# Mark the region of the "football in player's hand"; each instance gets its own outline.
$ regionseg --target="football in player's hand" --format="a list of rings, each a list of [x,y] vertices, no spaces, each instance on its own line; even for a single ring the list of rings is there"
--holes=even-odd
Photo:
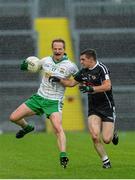
[[[41,69],[41,65],[39,63],[40,60],[36,57],[35,56],[31,56],[27,58],[26,61],[28,64],[28,68],[27,69],[28,71],[33,73],[37,72]]]

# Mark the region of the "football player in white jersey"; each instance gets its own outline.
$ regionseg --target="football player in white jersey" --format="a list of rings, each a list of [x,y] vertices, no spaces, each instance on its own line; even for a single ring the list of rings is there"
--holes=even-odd
[[[26,117],[34,115],[39,115],[46,114],[46,115],[50,120],[54,129],[58,142],[58,146],[60,151],[60,164],[65,168],[67,165],[69,159],[68,158],[66,152],[66,139],[65,134],[63,130],[62,123],[62,112],[63,98],[65,90],[64,86],[58,82],[53,82],[53,80],[49,78],[52,76],[56,76],[62,78],[70,78],[71,76],[75,76],[78,71],[77,67],[74,63],[69,60],[65,52],[65,41],[62,39],[56,39],[52,41],[52,49],[53,55],[51,56],[46,57],[40,60],[39,59],[39,64],[42,69],[43,74],[42,81],[38,90],[36,94],[33,95],[17,108],[10,116],[10,118],[11,122],[15,123],[21,127],[22,129],[17,132],[16,137],[17,138],[21,138],[28,133],[34,130],[34,128],[32,125],[28,124],[24,117]],[[25,61],[21,64],[21,69],[24,70],[28,70],[28,63],[29,62]]]

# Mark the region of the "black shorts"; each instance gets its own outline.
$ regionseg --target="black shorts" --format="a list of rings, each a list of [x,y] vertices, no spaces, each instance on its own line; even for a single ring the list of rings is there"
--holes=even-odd
[[[97,108],[89,108],[88,115],[89,116],[91,115],[95,115],[99,116],[102,120],[102,121],[107,122],[115,122],[116,117],[115,108],[116,107],[111,108],[105,107],[103,109],[99,108],[101,109]]]

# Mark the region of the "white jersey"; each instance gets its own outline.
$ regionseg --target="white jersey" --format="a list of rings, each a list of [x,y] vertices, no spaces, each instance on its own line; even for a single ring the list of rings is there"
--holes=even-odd
[[[65,87],[59,83],[57,82],[49,82],[49,77],[52,76],[56,76],[62,78],[69,78],[72,76],[73,76],[79,71],[77,66],[72,62],[68,59],[66,58],[62,58],[64,59],[58,62],[55,62],[52,58],[51,56],[41,59],[40,62],[42,67],[43,73],[42,81],[38,90],[37,94],[45,98],[55,100],[63,100],[63,98],[65,91]]]

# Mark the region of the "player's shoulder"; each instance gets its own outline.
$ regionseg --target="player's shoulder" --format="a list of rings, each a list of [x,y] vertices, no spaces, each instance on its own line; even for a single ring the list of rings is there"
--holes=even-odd
[[[42,58],[40,62],[41,62],[42,65],[49,64],[50,64],[54,63],[51,56],[47,56],[43,58]]]
[[[52,61],[52,57],[51,56],[47,56],[45,57],[44,57],[40,60],[45,61]]]
[[[70,66],[78,66],[74,63],[76,62],[71,61],[73,60],[68,59],[64,61],[63,62],[63,63],[68,64]]]
[[[97,62],[98,66],[102,68],[102,67],[106,67],[107,68],[106,64],[100,61]]]
[[[108,73],[108,68],[105,64],[100,61],[98,61],[98,68],[107,73]]]

